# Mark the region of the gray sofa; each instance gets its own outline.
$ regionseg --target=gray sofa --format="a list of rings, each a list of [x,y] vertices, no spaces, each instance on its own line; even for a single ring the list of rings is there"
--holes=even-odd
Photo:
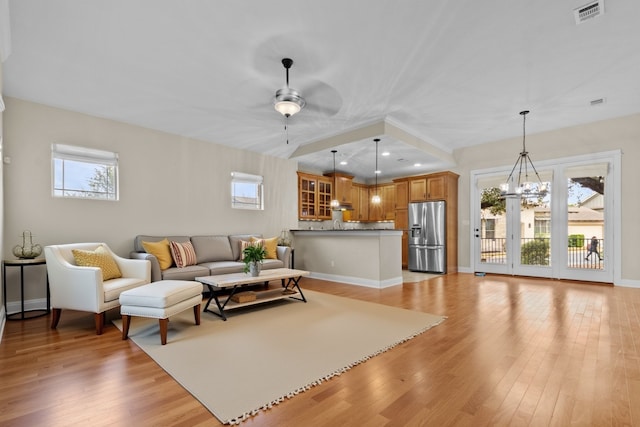
[[[151,281],[168,280],[192,280],[196,277],[232,273],[243,272],[244,264],[240,259],[240,244],[242,240],[249,241],[251,237],[262,238],[261,234],[238,234],[236,235],[210,235],[188,236],[159,236],[139,235],[134,238],[134,250],[130,253],[130,258],[139,259],[145,259],[151,261]],[[182,243],[191,241],[196,253],[197,265],[179,268],[174,265],[167,269],[161,270],[157,258],[153,255],[146,252],[141,242],[156,242],[166,239]],[[277,246],[277,259],[264,259],[261,269],[290,268],[290,262],[291,248],[286,246]]]

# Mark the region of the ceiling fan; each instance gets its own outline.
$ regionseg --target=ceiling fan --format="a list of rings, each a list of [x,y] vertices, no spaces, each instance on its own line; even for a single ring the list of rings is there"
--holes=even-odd
[[[286,72],[286,86],[276,91],[273,101],[275,110],[282,114],[286,119],[302,110],[305,106],[306,102],[299,92],[294,89],[289,87],[289,70],[293,64],[293,60],[289,58],[283,58],[282,63]]]

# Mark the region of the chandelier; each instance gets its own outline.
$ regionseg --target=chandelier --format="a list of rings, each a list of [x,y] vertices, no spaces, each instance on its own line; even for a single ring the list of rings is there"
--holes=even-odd
[[[525,130],[526,116],[530,111],[526,110],[519,113],[523,118],[523,130],[522,149],[516,162],[510,173],[506,182],[500,185],[501,196],[505,198],[533,198],[544,197],[548,191],[546,184],[542,183],[539,175],[526,149],[525,140],[526,134]],[[529,181],[529,173],[531,170],[537,178],[537,183]],[[517,181],[514,175],[517,169]]]
[[[380,196],[378,192],[378,174],[380,174],[380,170],[378,168],[378,144],[380,140],[380,139],[377,138],[373,140],[376,144],[375,170],[374,175],[375,173],[375,192],[373,196],[372,197],[371,202],[374,204],[380,204],[381,200]]]

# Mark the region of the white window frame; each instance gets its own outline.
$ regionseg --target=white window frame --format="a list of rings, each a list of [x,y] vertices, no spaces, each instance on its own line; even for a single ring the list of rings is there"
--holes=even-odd
[[[119,200],[118,156],[118,153],[90,148],[57,143],[53,143],[51,147],[52,152],[51,156],[52,166],[52,196],[58,198],[69,198],[82,199],[115,201]],[[66,180],[65,171],[66,167],[73,163],[82,163],[89,167],[102,168],[114,168],[113,173],[113,191],[96,192],[86,188],[82,185],[78,188],[72,188],[70,180]],[[57,186],[56,178],[58,174],[62,174],[62,181],[57,183],[62,185]]]
[[[250,174],[239,172],[231,172],[231,207],[235,209],[264,210],[264,199],[263,176]]]

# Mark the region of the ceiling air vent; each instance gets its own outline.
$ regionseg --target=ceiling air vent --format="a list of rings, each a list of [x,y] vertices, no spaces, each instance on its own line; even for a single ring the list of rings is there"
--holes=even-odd
[[[574,10],[574,15],[576,24],[580,24],[592,18],[602,15],[604,12],[604,0],[596,0]]]

